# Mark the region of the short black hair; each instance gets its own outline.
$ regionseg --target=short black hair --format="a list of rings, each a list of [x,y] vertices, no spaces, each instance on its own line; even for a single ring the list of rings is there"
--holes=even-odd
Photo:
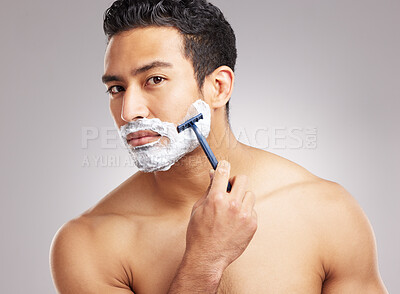
[[[184,51],[185,57],[190,59],[192,62],[197,83],[200,91],[204,83],[205,77],[212,73],[218,67],[224,65],[229,67],[234,71],[237,57],[236,42],[234,31],[219,8],[204,0],[116,0],[104,13],[103,29],[107,37],[107,43],[115,34],[135,28],[151,26],[165,26],[177,28],[183,37]],[[229,100],[226,106],[227,117],[229,120]]]

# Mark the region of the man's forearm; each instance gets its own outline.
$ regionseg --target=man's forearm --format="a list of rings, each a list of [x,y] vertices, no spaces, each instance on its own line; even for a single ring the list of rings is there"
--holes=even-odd
[[[167,293],[168,294],[184,294],[207,293],[213,294],[217,292],[224,268],[223,266],[219,266],[215,264],[203,262],[198,259],[191,259],[185,255],[180,265]]]

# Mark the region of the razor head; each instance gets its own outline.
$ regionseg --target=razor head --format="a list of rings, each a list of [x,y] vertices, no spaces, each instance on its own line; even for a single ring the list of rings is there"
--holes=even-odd
[[[192,127],[195,123],[201,119],[203,119],[203,117],[202,113],[200,113],[195,116],[181,124],[177,126],[177,129],[178,133],[179,133],[188,128]]]

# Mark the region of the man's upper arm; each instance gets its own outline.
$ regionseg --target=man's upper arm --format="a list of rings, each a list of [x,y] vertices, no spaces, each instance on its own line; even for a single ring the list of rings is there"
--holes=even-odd
[[[384,285],[381,280],[378,269],[376,245],[372,228],[366,216],[354,198],[344,189],[336,183],[328,194],[332,195],[323,211],[324,215],[323,226],[324,253],[324,267],[327,275],[324,284],[324,289],[323,293],[361,293],[366,294],[370,293],[379,294],[388,293]]]
[[[91,236],[88,227],[76,220],[72,220],[62,226],[56,234],[51,245],[50,256],[50,266],[53,279],[56,288],[60,294],[78,293],[85,294],[126,294],[133,293],[128,286],[117,279],[112,280],[112,266],[108,264],[104,257],[98,250],[90,240]]]

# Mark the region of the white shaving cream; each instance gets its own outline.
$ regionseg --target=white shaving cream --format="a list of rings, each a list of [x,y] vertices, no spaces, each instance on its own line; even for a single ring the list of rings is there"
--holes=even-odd
[[[157,118],[150,119],[144,118],[128,123],[120,128],[119,133],[124,144],[127,148],[132,159],[140,171],[148,172],[161,171],[166,171],[174,164],[185,155],[199,146],[197,138],[192,128],[188,128],[178,134],[177,129],[177,125],[169,122],[163,122]],[[186,115],[181,123],[186,121],[199,113],[203,113],[203,119],[200,119],[196,124],[201,134],[206,138],[208,137],[210,130],[211,116],[208,104],[199,99],[190,106]],[[159,140],[135,147],[128,144],[127,139],[127,135],[142,130],[151,130],[161,135]]]

